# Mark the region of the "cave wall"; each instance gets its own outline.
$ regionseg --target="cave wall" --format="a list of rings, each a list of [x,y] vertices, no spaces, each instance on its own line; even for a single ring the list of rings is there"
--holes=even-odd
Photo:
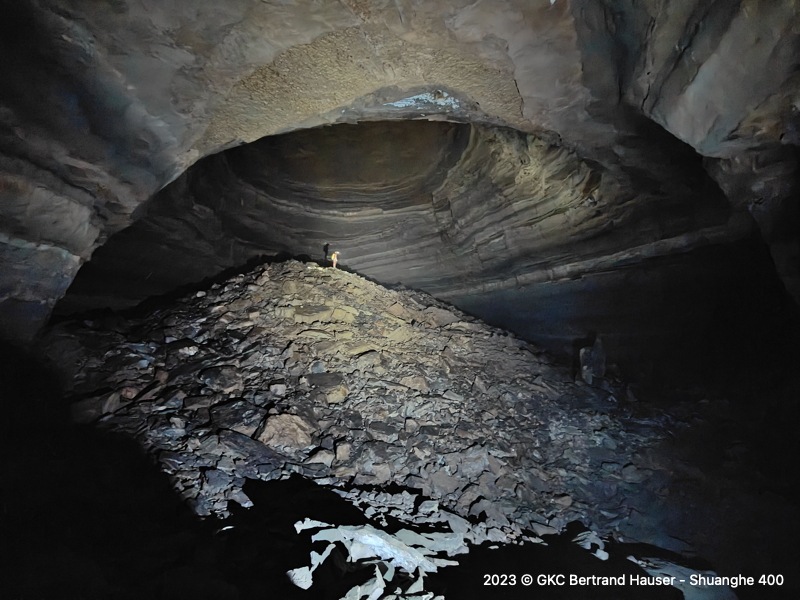
[[[149,296],[211,276],[256,257],[286,253],[324,260],[324,247],[340,252],[342,264],[384,283],[402,283],[447,298],[541,282],[566,279],[651,257],[686,251],[703,243],[733,241],[749,234],[749,217],[730,208],[721,191],[702,169],[700,157],[673,137],[672,162],[648,173],[613,171],[587,164],[565,148],[512,129],[425,121],[381,121],[316,128],[268,138],[203,159],[147,204],[148,215],[110,239],[86,266],[58,308],[59,313],[98,307],[128,308]]]
[[[650,258],[610,270],[599,270],[577,277],[454,297],[453,304],[532,341],[573,366],[577,378],[580,348],[591,345],[597,336],[601,339],[612,377],[621,373],[627,380],[638,382],[651,393],[678,388],[688,389],[700,381],[734,396],[756,397],[767,388],[780,384],[793,369],[793,343],[798,331],[796,306],[785,291],[771,261],[767,247],[757,236],[732,243],[707,245],[686,252]]]
[[[753,211],[787,288],[797,296],[798,230],[793,146],[798,143],[798,8],[792,0],[723,2],[708,0],[606,2],[602,0],[437,2],[297,2],[288,4],[237,0],[184,3],[149,0],[25,0],[0,4],[0,46],[6,59],[0,67],[0,163],[2,285],[0,289],[0,331],[3,337],[25,342],[34,336],[83,263],[112,235],[136,221],[153,195],[204,156],[269,135],[331,123],[352,123],[368,119],[437,119],[516,128],[600,166],[610,177],[635,172],[656,180],[663,161],[649,124],[656,123],[705,157],[734,207]],[[738,185],[726,187],[732,172]]]
[[[757,318],[769,305],[783,302],[780,282],[748,213],[732,208],[694,150],[661,131],[660,152],[672,159],[646,175],[588,164],[563,148],[512,129],[427,121],[380,121],[309,129],[267,138],[201,160],[147,204],[148,214],[109,240],[84,267],[54,312],[59,316],[94,308],[130,308],[147,298],[213,277],[248,261],[285,254],[325,261],[325,249],[340,252],[341,264],[385,284],[400,283],[435,294],[481,318],[511,330],[568,360],[595,335],[603,337],[608,358],[634,379],[670,384],[745,366],[739,359],[753,343],[762,345],[755,354],[780,360],[781,350],[763,341],[783,335],[787,314],[762,322]]]

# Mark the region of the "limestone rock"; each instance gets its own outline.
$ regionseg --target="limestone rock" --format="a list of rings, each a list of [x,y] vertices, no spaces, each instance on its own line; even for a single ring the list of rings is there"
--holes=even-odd
[[[749,237],[750,212],[788,289],[798,295],[794,146],[798,145],[795,2],[776,0],[754,9],[749,2],[703,3],[673,0],[668,11],[651,2],[625,2],[608,20],[604,3],[512,2],[451,3],[433,0],[413,12],[395,3],[230,3],[214,10],[173,3],[149,12],[131,0],[109,3],[11,2],[1,16],[10,31],[22,31],[32,21],[45,45],[7,35],[8,53],[26,65],[23,77],[11,68],[4,83],[0,218],[0,334],[29,342],[63,295],[62,311],[128,303],[216,274],[260,254],[322,252],[323,244],[348,242],[348,264],[372,277],[441,293],[472,313],[513,323],[527,335],[552,313],[524,311],[536,298],[558,309],[564,293],[580,319],[607,322],[631,309],[652,317],[669,313],[669,299],[654,312],[636,297],[626,271],[646,277],[649,257],[674,258],[657,276],[663,283],[674,265],[703,266],[686,250]],[[40,92],[59,87],[60,78],[72,82],[73,94]],[[630,333],[647,349],[645,330]],[[377,157],[367,169],[360,157]],[[663,337],[672,323],[660,322]]]
[[[250,503],[242,489],[247,479],[275,480],[297,474],[343,491],[352,502],[370,505],[367,517],[381,525],[390,518],[417,525],[449,524],[452,532],[473,543],[523,540],[525,530],[540,535],[557,533],[571,521],[580,520],[600,535],[618,532],[631,538],[663,533],[665,539],[696,539],[688,515],[693,502],[712,513],[686,486],[702,478],[696,473],[686,476],[687,463],[665,454],[663,441],[696,421],[699,411],[724,408],[695,403],[670,416],[651,406],[652,413],[630,417],[630,403],[617,401],[626,391],[609,378],[603,390],[574,382],[570,369],[560,366],[540,350],[418,291],[383,288],[351,273],[291,261],[260,266],[179,300],[172,308],[161,308],[123,321],[109,331],[81,321],[65,321],[54,327],[52,353],[64,352],[78,414],[95,425],[135,439],[159,463],[179,494],[197,514],[226,516],[229,502]],[[284,306],[339,306],[358,310],[355,321],[318,322],[330,338],[296,336],[309,325],[281,317]],[[438,327],[412,316],[402,347],[384,336],[398,327],[395,314],[424,315],[429,307],[445,311],[459,320]],[[670,515],[667,533],[641,515]],[[381,488],[392,483],[424,493],[390,494]],[[455,538],[429,538],[430,543],[456,544]],[[177,350],[196,347],[189,355]],[[241,329],[230,326],[250,322]]]
[[[219,427],[232,430],[247,436],[252,436],[263,422],[266,410],[243,401],[235,401],[225,404],[219,404],[213,407],[210,412],[211,419]]]
[[[275,447],[285,447],[291,449],[303,449],[311,447],[314,428],[299,416],[286,414],[269,417],[266,422],[263,432],[258,436],[258,440],[268,446]]]
[[[206,369],[200,373],[200,377],[201,381],[214,390],[218,391],[229,392],[237,388],[240,382],[240,378],[237,369],[232,366],[225,365],[221,366],[216,366]]]

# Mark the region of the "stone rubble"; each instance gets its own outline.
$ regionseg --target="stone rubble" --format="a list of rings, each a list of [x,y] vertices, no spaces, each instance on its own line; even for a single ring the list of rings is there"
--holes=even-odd
[[[653,456],[651,447],[667,435],[666,417],[632,419],[617,395],[584,384],[536,348],[417,291],[385,289],[349,272],[292,261],[262,266],[178,301],[173,309],[159,309],[106,330],[93,321],[65,322],[53,328],[43,343],[49,356],[64,369],[74,399],[73,420],[134,436],[171,477],[174,487],[197,514],[226,516],[228,501],[251,506],[241,487],[247,478],[270,480],[297,474],[328,486],[384,486],[391,483],[417,490],[432,501],[415,514],[418,522],[443,518],[464,528],[468,518],[479,518],[485,530],[471,533],[472,541],[514,542],[556,532],[575,519],[602,535],[616,531],[631,515],[626,498],[662,489],[669,475]],[[369,515],[380,520],[409,514],[410,496],[340,490],[371,506]]]
[[[373,600],[382,597],[393,600],[412,599],[422,600],[420,594],[432,599],[433,594],[424,594],[424,576],[430,572],[436,572],[439,567],[457,565],[457,562],[435,557],[436,553],[446,552],[448,556],[468,551],[463,545],[463,536],[459,534],[418,534],[405,529],[398,532],[394,536],[368,525],[334,527],[329,524],[306,519],[295,524],[296,531],[321,528],[319,532],[312,536],[312,541],[328,541],[328,545],[322,554],[311,551],[311,566],[293,569],[287,573],[292,582],[303,589],[308,589],[313,583],[312,573],[327,557],[335,546],[334,542],[341,542],[347,551],[351,562],[370,559],[370,564],[375,564],[375,577],[364,584],[356,586],[349,591],[342,600],[358,600],[364,596]],[[418,574],[418,578],[403,591],[401,587],[396,587],[394,593],[387,596],[383,596],[388,583],[392,582],[397,567],[410,575]],[[379,563],[384,569],[378,568]]]

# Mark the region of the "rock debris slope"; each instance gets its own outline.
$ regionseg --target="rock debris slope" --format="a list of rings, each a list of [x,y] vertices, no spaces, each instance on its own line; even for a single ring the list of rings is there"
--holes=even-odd
[[[524,529],[541,535],[561,530],[569,521],[580,520],[598,532],[630,531],[649,541],[658,541],[639,520],[633,526],[631,497],[658,498],[670,479],[666,467],[661,468],[654,448],[665,434],[661,418],[629,419],[613,394],[579,382],[537,349],[417,291],[386,289],[348,272],[293,261],[260,267],[136,319],[116,321],[111,329],[100,330],[99,321],[65,322],[52,329],[43,342],[50,358],[61,365],[74,398],[74,420],[133,435],[171,477],[175,487],[198,515],[226,515],[229,500],[250,506],[242,487],[247,478],[271,480],[297,473],[329,486],[402,484],[434,499],[451,514],[480,517],[483,529],[477,540],[509,541],[521,539]]]

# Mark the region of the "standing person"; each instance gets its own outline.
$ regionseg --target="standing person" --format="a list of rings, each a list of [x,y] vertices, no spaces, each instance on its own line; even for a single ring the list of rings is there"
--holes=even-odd
[[[338,251],[332,253],[331,257],[333,268],[337,268],[338,256],[339,258],[339,253]]]

